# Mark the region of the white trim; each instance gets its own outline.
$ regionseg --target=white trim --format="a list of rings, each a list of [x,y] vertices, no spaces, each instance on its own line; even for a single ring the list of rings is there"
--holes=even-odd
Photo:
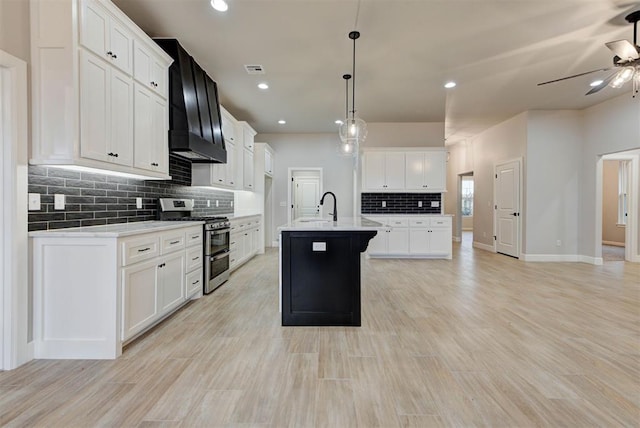
[[[473,241],[473,247],[476,248],[483,250],[493,252],[491,253],[496,253],[495,246],[493,246],[481,243],[477,241]]]
[[[575,254],[571,255],[561,254],[522,254],[522,259],[526,262],[578,262],[591,264],[596,265],[603,265],[603,258],[590,257],[582,255]]]
[[[4,74],[0,81],[3,86],[1,91],[2,113],[0,120],[0,128],[3,134],[0,141],[1,162],[4,162],[2,170],[3,202],[3,231],[1,244],[3,248],[2,272],[2,285],[0,294],[2,338],[2,352],[0,356],[0,368],[4,370],[13,369],[33,358],[28,342],[28,249],[27,226],[27,164],[28,150],[27,69],[26,62],[0,50],[0,73]]]

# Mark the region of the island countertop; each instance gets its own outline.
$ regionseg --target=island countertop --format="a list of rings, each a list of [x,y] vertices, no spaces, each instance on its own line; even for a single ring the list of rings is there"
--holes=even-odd
[[[381,223],[362,217],[346,217],[339,218],[336,224],[329,218],[304,218],[298,219],[278,227],[278,231],[320,231],[324,232],[341,231],[376,231],[385,229],[385,225]]]

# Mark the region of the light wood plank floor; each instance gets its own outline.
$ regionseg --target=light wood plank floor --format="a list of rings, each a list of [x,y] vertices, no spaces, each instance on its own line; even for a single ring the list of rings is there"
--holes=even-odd
[[[114,361],[33,361],[15,371],[0,373],[0,424],[11,426],[307,427],[568,426],[639,426],[640,416],[640,266],[622,262],[598,267],[576,263],[529,263],[454,244],[454,260],[363,260],[363,326],[359,328],[282,328],[278,311],[277,251],[270,251],[234,273],[228,283],[209,296],[192,303],[126,349],[122,357]]]

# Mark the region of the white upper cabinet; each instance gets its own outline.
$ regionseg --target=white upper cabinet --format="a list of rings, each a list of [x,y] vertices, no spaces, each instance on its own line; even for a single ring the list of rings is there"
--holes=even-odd
[[[244,189],[252,191],[255,189],[254,176],[254,156],[253,152],[245,149],[243,156],[243,179]]]
[[[147,44],[139,40],[134,40],[134,56],[133,60],[134,68],[134,78],[143,85],[165,99],[167,96],[167,73],[162,61]]]
[[[414,192],[418,191],[427,192],[446,192],[446,151],[442,149],[437,149],[421,151],[406,149],[403,151],[393,151],[377,150],[365,151],[363,156],[362,179],[362,192],[369,192]]]
[[[383,191],[400,190],[404,189],[405,181],[405,154],[402,152],[366,152],[364,156],[363,167],[363,191]]]
[[[108,65],[105,61],[87,52],[82,52],[80,67],[80,96],[81,140],[87,142],[81,146],[81,156],[105,162],[114,163],[127,166],[131,166],[133,162],[133,85],[131,78]]]
[[[97,55],[105,59],[126,73],[131,75],[132,71],[133,33],[107,10],[101,3],[95,0],[84,0],[80,2],[81,6],[81,22],[80,41],[83,46],[92,51]]]
[[[270,176],[272,177],[274,172],[274,155],[271,149],[267,147],[266,149],[265,147],[265,165],[264,169],[265,171],[265,175]]]
[[[149,178],[168,179],[168,135],[167,76],[172,59],[109,0],[58,0],[54,2],[33,0],[30,3],[31,16],[32,142],[30,163],[44,165],[72,165],[121,172]]]
[[[245,149],[253,152],[254,148],[254,138],[257,133],[247,122],[239,122],[242,129],[243,143]]]
[[[238,139],[237,122],[225,109],[221,107],[221,114],[222,128],[223,136],[225,140],[234,144],[236,143]]]
[[[135,116],[134,137],[135,141],[134,152],[134,166],[138,168],[168,174],[168,134],[162,130],[167,129],[166,101],[156,95],[139,83],[135,83],[134,100]]]
[[[420,190],[428,192],[442,192],[446,190],[446,151],[417,152],[406,157],[406,189],[411,190]]]

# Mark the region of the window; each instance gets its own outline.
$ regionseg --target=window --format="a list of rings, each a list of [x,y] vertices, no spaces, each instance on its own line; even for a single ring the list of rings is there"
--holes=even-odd
[[[628,196],[627,194],[628,188],[629,164],[628,160],[619,162],[618,177],[618,218],[617,223],[620,225],[626,225]]]
[[[474,185],[473,176],[463,176],[462,179],[461,199],[462,203],[462,216],[473,216],[473,207]]]

